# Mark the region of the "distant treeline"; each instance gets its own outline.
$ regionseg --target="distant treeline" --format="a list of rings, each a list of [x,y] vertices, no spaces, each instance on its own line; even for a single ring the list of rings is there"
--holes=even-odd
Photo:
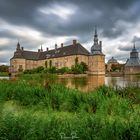
[[[0,72],[8,72],[9,66],[5,65],[0,65]]]

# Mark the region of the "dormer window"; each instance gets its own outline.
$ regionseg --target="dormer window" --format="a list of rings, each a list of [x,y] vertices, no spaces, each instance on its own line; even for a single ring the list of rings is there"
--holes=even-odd
[[[50,56],[50,54],[48,54],[47,53],[46,58],[49,58]]]

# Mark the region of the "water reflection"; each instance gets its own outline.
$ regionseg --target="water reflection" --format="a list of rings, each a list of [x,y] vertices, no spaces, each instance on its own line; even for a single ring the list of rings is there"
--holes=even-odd
[[[105,80],[105,85],[110,86],[114,86],[112,87],[117,86],[121,87],[132,86],[140,86],[140,78],[136,75],[125,75],[127,76],[119,77],[106,77]]]
[[[87,91],[91,91],[100,86],[105,84],[105,76],[87,76],[85,77],[78,77],[64,78],[60,78],[59,77],[58,82],[61,83],[70,88],[72,88],[87,92]]]
[[[5,79],[9,80],[9,77],[4,76],[0,76],[0,79]]]
[[[60,83],[70,88],[72,88],[80,90],[86,92],[95,90],[98,87],[104,85],[115,87],[117,86],[121,87],[132,86],[140,86],[140,77],[139,77],[136,75],[129,75],[118,77],[112,77],[98,76],[94,76],[88,75],[90,76],[78,77],[60,77],[56,79],[53,79],[52,82],[49,80],[51,79],[45,80],[48,78],[43,79],[43,80],[46,86],[47,83],[51,83],[57,82],[55,83]],[[0,77],[0,79],[12,79],[13,81],[13,78],[15,79],[15,77],[10,77],[11,78],[7,77]],[[32,80],[29,82],[37,84],[36,83],[36,80]],[[38,80],[37,82],[39,82]]]
[[[117,77],[113,77],[97,76],[93,76],[77,77],[73,77],[67,78],[69,77],[65,78],[64,77],[62,78],[58,78],[57,82],[61,83],[68,87],[76,89],[87,92],[89,91],[93,91],[94,90],[98,87],[104,85],[115,87],[118,86],[118,87],[135,86],[140,86],[140,78],[136,75],[125,75],[127,76]]]

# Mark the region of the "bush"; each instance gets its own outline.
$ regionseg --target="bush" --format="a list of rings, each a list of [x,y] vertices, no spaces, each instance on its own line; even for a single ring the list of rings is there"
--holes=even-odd
[[[32,74],[39,73],[43,72],[44,68],[43,66],[39,66],[39,67],[29,70],[25,70],[24,73],[25,74]]]
[[[52,67],[48,69],[48,73],[52,73],[52,74],[57,72],[56,67]]]
[[[57,73],[61,73],[62,74],[71,72],[69,71],[71,70],[67,67],[62,67],[62,68],[57,70]]]
[[[85,73],[86,70],[87,72],[88,68],[88,67],[86,63],[82,62],[80,64],[76,64],[71,67],[71,71],[75,74],[80,74]]]

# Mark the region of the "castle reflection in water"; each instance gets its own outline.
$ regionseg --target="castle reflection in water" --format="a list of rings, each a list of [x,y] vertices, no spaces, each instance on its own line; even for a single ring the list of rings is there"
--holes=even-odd
[[[70,88],[77,89],[84,92],[92,91],[96,89],[96,88],[101,86],[103,85],[115,87],[117,86],[118,87],[135,86],[140,86],[140,78],[138,76],[134,75],[130,75],[118,77],[106,77],[102,75],[103,76],[93,76],[77,77],[70,77],[72,78],[64,77],[59,77],[57,81],[59,83],[61,83],[66,86]]]

